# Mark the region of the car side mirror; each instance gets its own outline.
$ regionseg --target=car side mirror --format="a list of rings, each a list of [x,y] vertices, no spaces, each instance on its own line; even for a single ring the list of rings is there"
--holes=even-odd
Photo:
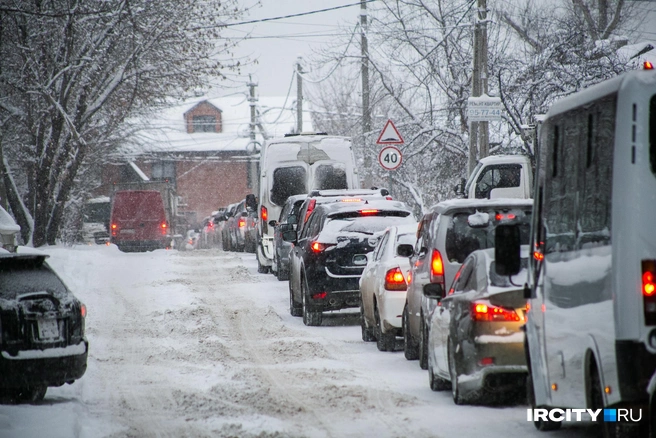
[[[270,220],[268,223],[269,226],[274,227],[279,224],[278,223],[276,220]]]
[[[440,300],[444,297],[444,289],[442,284],[436,283],[428,283],[423,286],[423,295],[429,298]]]
[[[407,244],[402,244],[397,246],[397,255],[401,257],[411,257],[414,253],[414,249],[413,245]]]
[[[294,224],[284,223],[279,225],[279,229],[281,233],[283,233],[290,230],[293,230]]]
[[[283,241],[288,242],[296,243],[297,241],[297,232],[294,230],[287,230],[282,233],[282,235]]]
[[[521,246],[520,237],[520,230],[518,225],[497,225],[495,232],[495,265],[497,274],[510,276],[515,275],[520,271],[521,267],[520,246]]]

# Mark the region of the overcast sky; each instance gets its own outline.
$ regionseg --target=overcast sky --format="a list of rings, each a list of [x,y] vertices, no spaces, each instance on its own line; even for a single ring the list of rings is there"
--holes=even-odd
[[[334,40],[340,34],[349,34],[360,18],[360,9],[359,0],[261,0],[261,7],[252,7],[249,15],[242,21],[249,21],[333,8],[345,5],[355,5],[350,7],[298,17],[229,27],[229,36],[251,36],[248,40],[241,42],[238,53],[259,60],[257,65],[248,66],[243,70],[246,82],[248,73],[252,73],[261,96],[285,96],[289,88],[297,56],[309,57],[312,53]],[[256,0],[242,0],[242,6],[251,6],[257,3]]]
[[[360,19],[360,9],[359,0],[260,0],[261,6],[255,6],[258,0],[243,0],[239,3],[249,10],[249,14],[240,21],[253,21],[338,7],[348,5],[352,6],[326,12],[318,12],[310,15],[229,27],[227,36],[239,38],[249,36],[247,40],[241,42],[237,51],[238,55],[257,59],[258,63],[244,67],[238,81],[242,83],[235,92],[245,92],[249,72],[258,84],[258,91],[260,96],[284,96],[288,94],[297,57],[301,56],[309,59],[313,53],[335,41],[349,36]],[[652,13],[642,26],[643,38],[656,42],[656,13]],[[646,12],[656,10],[656,1],[639,1],[639,7]],[[296,95],[295,81],[291,93]]]

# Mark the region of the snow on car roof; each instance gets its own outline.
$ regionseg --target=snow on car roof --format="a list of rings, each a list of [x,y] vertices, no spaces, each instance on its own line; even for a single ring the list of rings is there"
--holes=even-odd
[[[431,208],[432,211],[441,214],[445,214],[453,210],[461,208],[487,208],[510,207],[532,207],[533,203],[533,199],[505,198],[497,198],[495,199],[454,199],[440,202]]]
[[[373,209],[385,211],[404,211],[411,214],[411,211],[404,202],[396,201],[369,199],[361,202],[350,202],[346,203],[338,202],[323,204],[320,207],[327,210],[330,215],[335,214],[366,209]]]

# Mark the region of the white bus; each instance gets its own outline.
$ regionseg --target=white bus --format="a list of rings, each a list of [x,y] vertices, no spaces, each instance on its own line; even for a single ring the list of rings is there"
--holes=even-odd
[[[535,251],[530,264],[527,294],[526,352],[529,365],[528,395],[531,408],[590,409],[616,409],[615,414],[632,414],[613,422],[597,417],[604,436],[647,436],[648,424],[632,420],[650,418],[647,386],[656,369],[656,143],[656,70],[645,70],[627,73],[574,94],[557,102],[550,109],[539,132],[539,152],[534,191],[532,242]],[[561,424],[556,416],[532,418],[539,430],[557,429]]]

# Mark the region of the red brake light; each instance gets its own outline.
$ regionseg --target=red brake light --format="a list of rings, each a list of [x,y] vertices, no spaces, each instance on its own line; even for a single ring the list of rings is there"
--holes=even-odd
[[[116,236],[117,234],[118,229],[118,225],[116,223],[112,223],[111,226],[111,232],[112,236]]]
[[[643,273],[642,278],[642,291],[645,296],[653,296],[656,291],[656,287],[654,274],[648,271]]]
[[[316,199],[311,199],[308,205],[308,208],[303,223],[307,222],[308,219],[316,204]]]
[[[649,61],[645,61],[643,67],[646,70],[653,70],[654,68],[653,63],[652,63]]]
[[[311,244],[311,248],[313,252],[317,253],[321,252],[325,250],[331,246],[333,246],[333,245],[321,243],[316,241]]]
[[[364,200],[360,198],[343,198],[345,199],[341,199],[340,202],[361,202]]]
[[[471,318],[476,321],[496,322],[497,321],[521,321],[521,319],[514,309],[508,309],[479,302],[471,302]]]
[[[516,218],[516,215],[512,213],[504,214],[498,213],[495,215],[495,219],[498,221],[505,220],[511,220]]]
[[[407,291],[407,286],[403,274],[400,268],[396,267],[387,271],[385,278],[385,282],[384,286],[386,290],[395,291]]]
[[[81,304],[80,309],[80,314],[82,318],[85,318],[87,314],[87,309],[85,305],[83,304]]]
[[[238,224],[239,228],[242,228],[246,226],[246,219],[242,217],[241,219],[240,217]]]
[[[431,265],[431,276],[444,276],[444,268],[442,258],[440,252],[436,249],[434,249],[432,254]]]
[[[166,222],[162,222],[160,225],[160,226],[162,229],[166,229],[168,226]]]
[[[374,215],[378,213],[380,211],[376,209],[367,209],[365,210],[360,210],[360,214],[364,216],[367,215]]]
[[[268,218],[268,211],[266,207],[265,206],[261,206],[261,217],[264,222],[266,222]]]
[[[651,326],[656,325],[656,260],[642,260],[641,265],[642,270],[641,281],[641,293],[643,297],[643,308],[645,320],[645,324]]]

